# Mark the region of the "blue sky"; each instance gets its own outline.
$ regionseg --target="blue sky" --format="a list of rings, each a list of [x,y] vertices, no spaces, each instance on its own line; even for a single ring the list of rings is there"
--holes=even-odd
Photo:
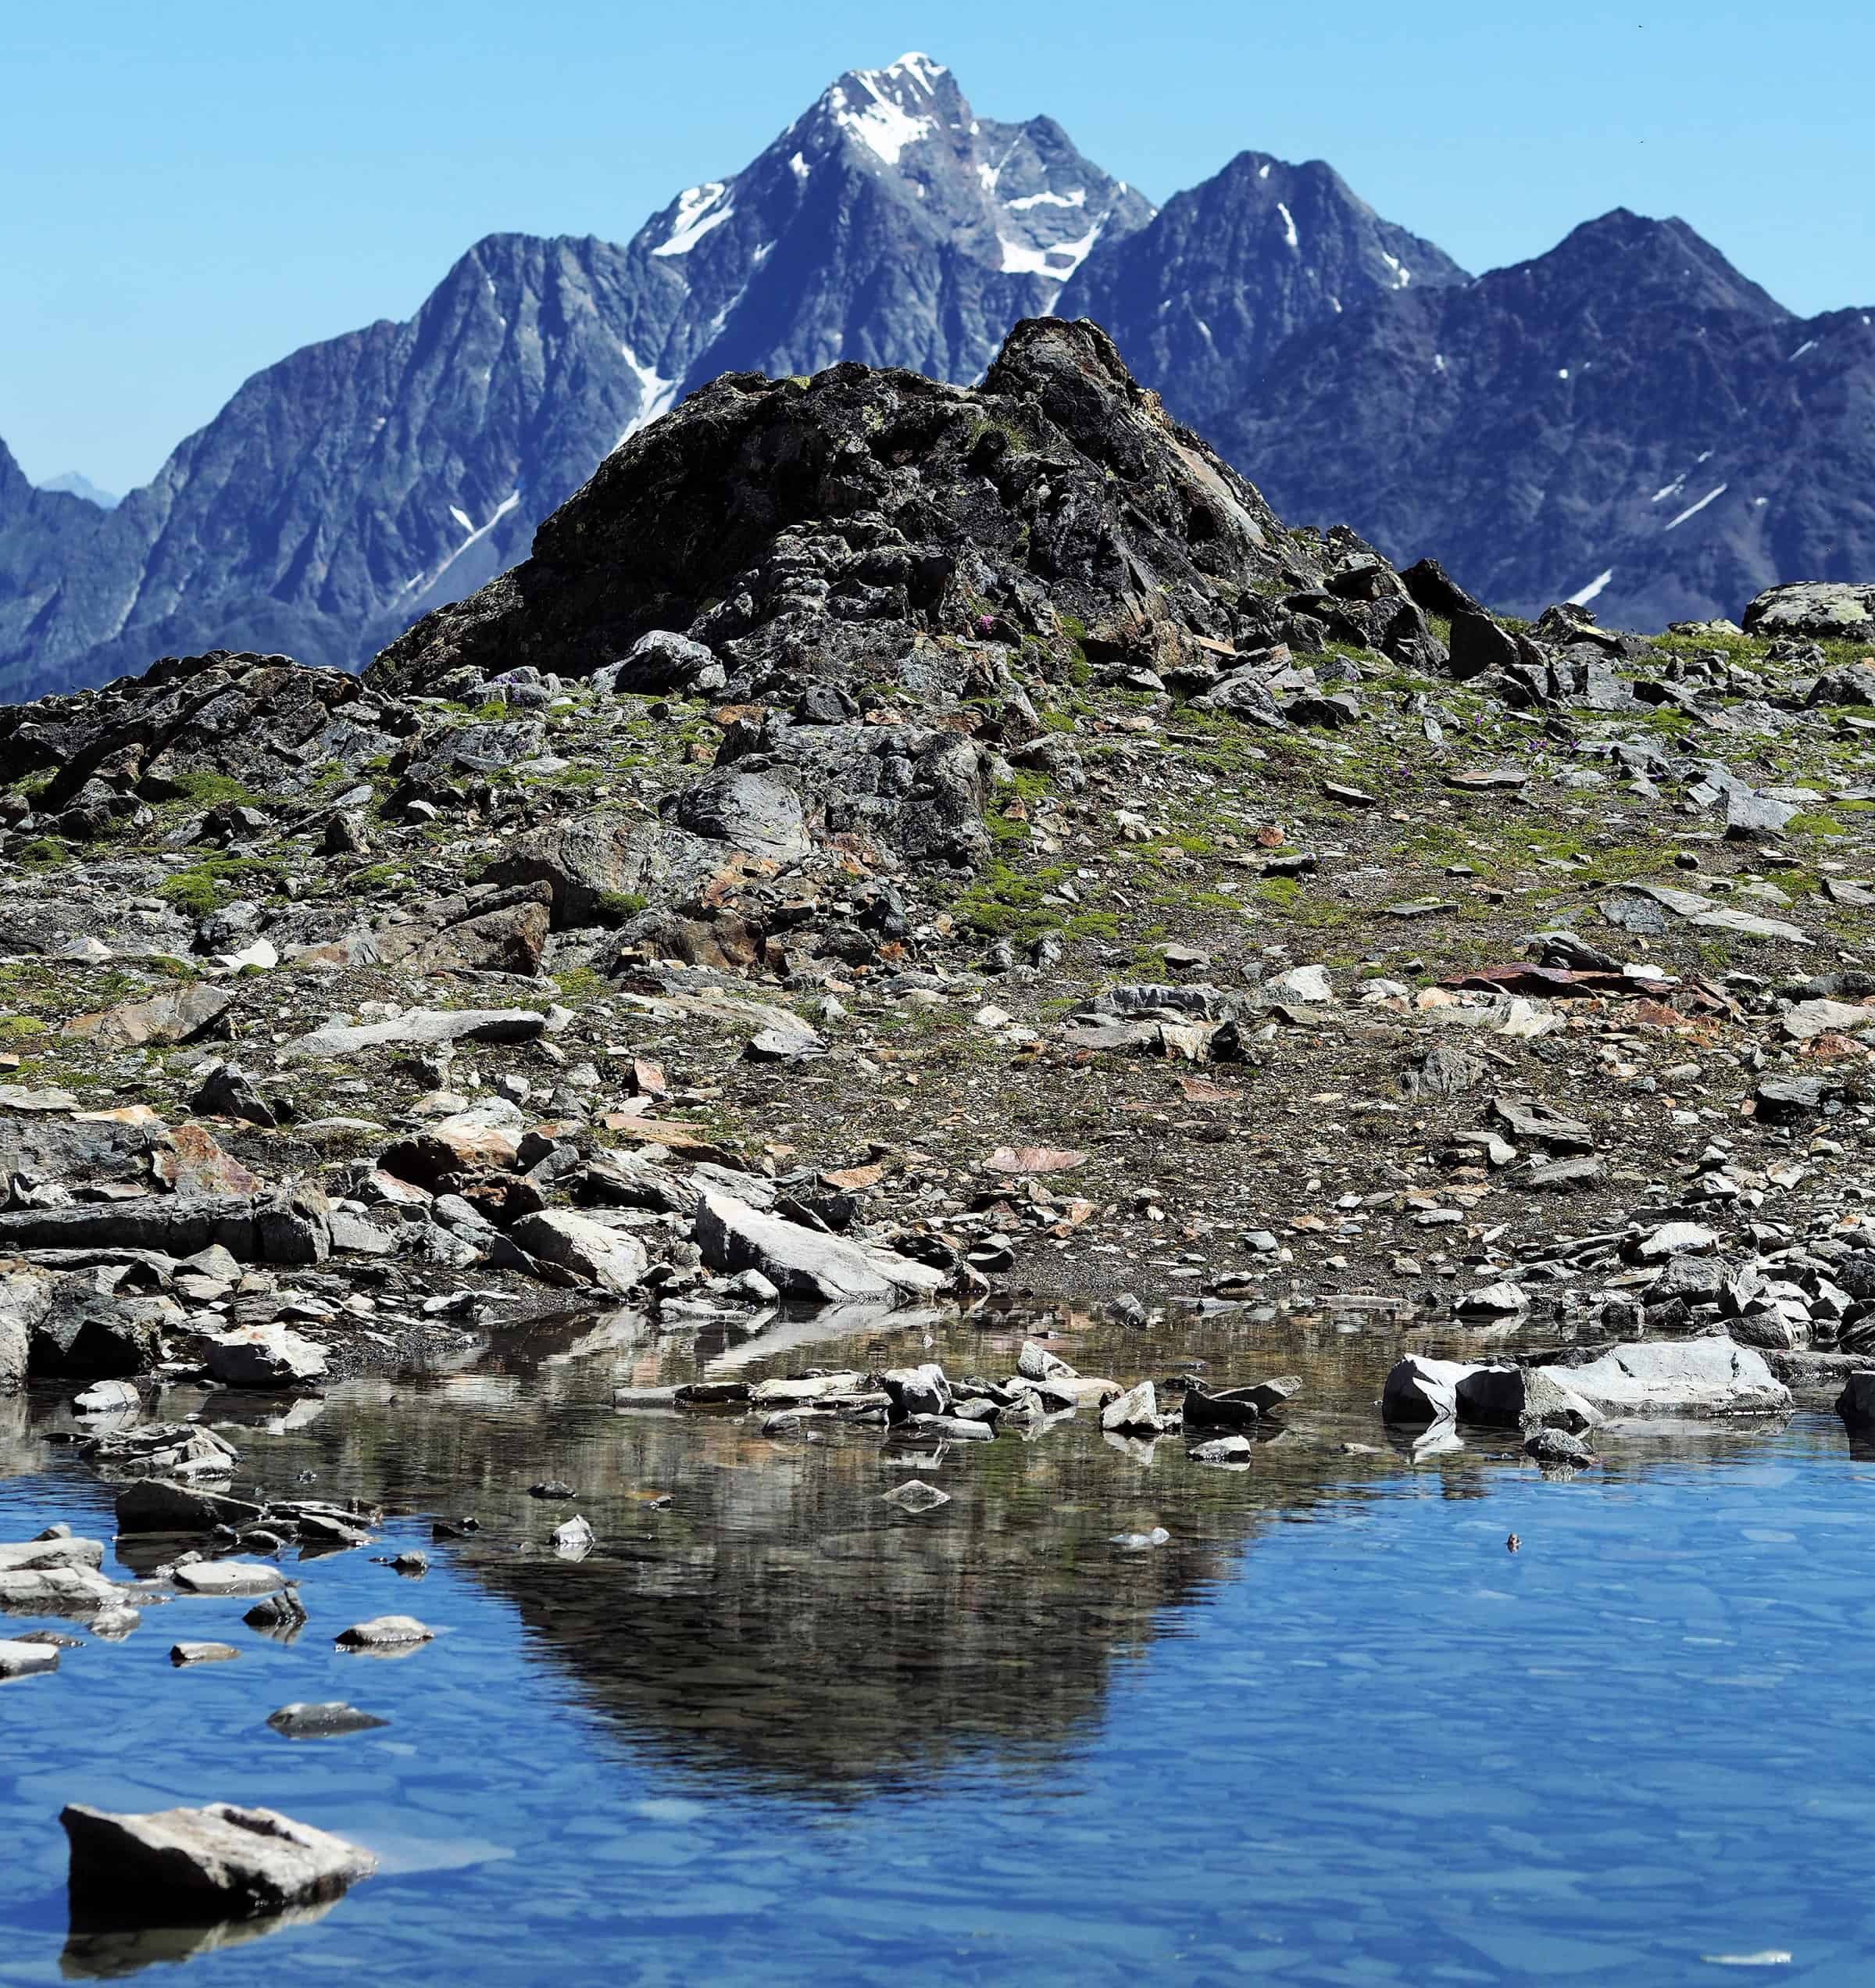
[[[1545,6],[1344,0],[1333,8],[1250,0],[921,5],[644,5],[580,0],[323,1],[316,9],[202,0],[88,0],[62,8],[10,9],[0,73],[1,435],[35,478],[76,468],[119,490],[141,481],[251,373],[301,344],[413,309],[458,254],[481,234],[506,229],[625,238],[681,187],[739,168],[845,67],[880,65],[915,47],[950,65],[978,110],[1005,119],[1050,113],[1090,156],[1157,199],[1209,176],[1241,148],[1330,161],[1373,205],[1478,270],[1543,252],[1576,223],[1617,205],[1685,218],[1793,309],[1875,303],[1870,126],[1859,82],[1875,70],[1875,9],[1840,0],[1786,0],[1777,9],[1679,0]]]

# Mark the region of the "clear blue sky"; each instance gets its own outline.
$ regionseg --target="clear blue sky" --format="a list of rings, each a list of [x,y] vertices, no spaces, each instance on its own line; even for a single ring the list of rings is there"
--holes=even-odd
[[[0,434],[35,478],[75,468],[118,490],[147,479],[178,439],[209,419],[245,377],[296,346],[382,316],[405,316],[470,241],[498,229],[626,237],[681,187],[739,168],[844,68],[881,64],[915,47],[950,65],[979,111],[1005,119],[1050,113],[1089,156],[1156,200],[1209,176],[1241,148],[1330,161],[1370,202],[1479,270],[1542,252],[1577,222],[1619,205],[1684,218],[1797,311],[1875,302],[1868,77],[1875,71],[1875,8],[1845,0],[1645,0],[1533,7],[1513,0],[1344,0],[1336,7],[1252,0],[896,4],[640,5],[627,0],[323,0],[314,8],[218,0],[83,0],[9,12],[0,74]]]

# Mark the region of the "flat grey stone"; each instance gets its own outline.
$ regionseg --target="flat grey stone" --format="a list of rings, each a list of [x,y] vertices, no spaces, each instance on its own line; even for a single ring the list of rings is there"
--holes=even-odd
[[[259,1561],[234,1559],[193,1562],[177,1568],[174,1575],[175,1584],[190,1594],[232,1598],[257,1596],[279,1592],[288,1586],[285,1577],[277,1569]]]
[[[61,1651],[56,1645],[14,1639],[0,1639],[0,1680],[9,1680],[55,1672],[59,1665]]]
[[[356,1624],[340,1632],[336,1639],[340,1645],[352,1649],[370,1650],[409,1647],[432,1639],[435,1632],[413,1618],[395,1614],[382,1616]]]

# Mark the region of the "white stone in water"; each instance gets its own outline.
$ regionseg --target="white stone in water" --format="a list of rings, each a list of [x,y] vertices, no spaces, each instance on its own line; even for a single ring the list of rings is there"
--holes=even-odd
[[[885,1500],[912,1514],[934,1510],[951,1501],[950,1495],[937,1487],[914,1478],[883,1495]]]
[[[278,1570],[257,1561],[238,1560],[193,1562],[177,1568],[173,1576],[176,1585],[191,1594],[227,1597],[256,1596],[278,1592],[288,1584]]]
[[[145,1898],[175,1916],[248,1917],[334,1898],[377,1869],[376,1857],[355,1845],[270,1811],[217,1803],[205,1807],[125,1815],[70,1804],[60,1815],[70,1845],[70,1888],[76,1898],[93,1897],[111,1906]]]
[[[556,1554],[566,1559],[583,1559],[590,1553],[595,1542],[595,1536],[592,1529],[583,1516],[577,1515],[555,1528],[552,1536],[552,1542]]]
[[[199,1664],[234,1661],[241,1654],[235,1647],[222,1642],[178,1642],[172,1647],[170,1654],[171,1663],[179,1668]]]
[[[341,1646],[351,1649],[377,1650],[409,1648],[432,1639],[434,1632],[414,1618],[395,1614],[379,1617],[352,1625],[340,1633],[336,1639]]]
[[[1157,1433],[1164,1426],[1158,1411],[1153,1383],[1148,1381],[1139,1383],[1107,1404],[1102,1411],[1102,1430]]]
[[[61,1651],[53,1644],[7,1639],[0,1641],[0,1680],[8,1680],[52,1672],[58,1668]]]

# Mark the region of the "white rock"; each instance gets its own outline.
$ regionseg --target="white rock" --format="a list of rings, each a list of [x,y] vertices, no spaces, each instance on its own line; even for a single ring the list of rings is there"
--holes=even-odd
[[[1102,1408],[1101,1418],[1102,1430],[1143,1433],[1159,1433],[1164,1425],[1158,1411],[1153,1382],[1146,1380],[1123,1393]]]
[[[55,1645],[0,1639],[0,1680],[8,1680],[52,1672],[59,1667],[60,1650]]]
[[[317,1379],[327,1371],[327,1357],[322,1347],[277,1322],[240,1328],[209,1341],[204,1358],[211,1375],[230,1387],[270,1391]]]
[[[259,1561],[230,1559],[192,1562],[177,1568],[173,1576],[176,1585],[191,1594],[225,1597],[258,1596],[281,1591],[289,1584],[278,1570]]]
[[[1337,999],[1326,967],[1318,964],[1295,967],[1262,982],[1262,991],[1277,1000],[1310,1005],[1334,1004]]]
[[[1591,1363],[1559,1369],[1557,1376],[1571,1391],[1609,1417],[1709,1417],[1781,1412],[1792,1406],[1788,1389],[1777,1380],[1760,1353],[1726,1339],[1713,1337],[1675,1341],[1636,1341],[1612,1346]]]
[[[332,1899],[377,1869],[377,1858],[357,1846],[272,1811],[217,1803],[202,1809],[177,1809],[138,1815],[112,1814],[80,1804],[67,1805],[60,1818],[69,1839],[72,1893],[113,1908],[145,1900],[177,1916],[245,1918]]]
[[[1018,1356],[1017,1373],[1023,1377],[1032,1380],[1065,1379],[1077,1378],[1075,1368],[1034,1340],[1025,1341]]]
[[[336,1641],[345,1648],[359,1650],[408,1649],[433,1639],[434,1632],[414,1618],[391,1614],[354,1625],[338,1634]]]
[[[555,1554],[562,1558],[577,1560],[584,1558],[591,1550],[596,1539],[592,1529],[583,1516],[577,1515],[555,1529],[551,1539]]]
[[[936,1293],[947,1282],[945,1272],[883,1250],[870,1250],[841,1237],[819,1232],[723,1195],[708,1192],[700,1198],[691,1233],[709,1268],[724,1274],[757,1269],[787,1296],[828,1303],[852,1302],[888,1303]]]

